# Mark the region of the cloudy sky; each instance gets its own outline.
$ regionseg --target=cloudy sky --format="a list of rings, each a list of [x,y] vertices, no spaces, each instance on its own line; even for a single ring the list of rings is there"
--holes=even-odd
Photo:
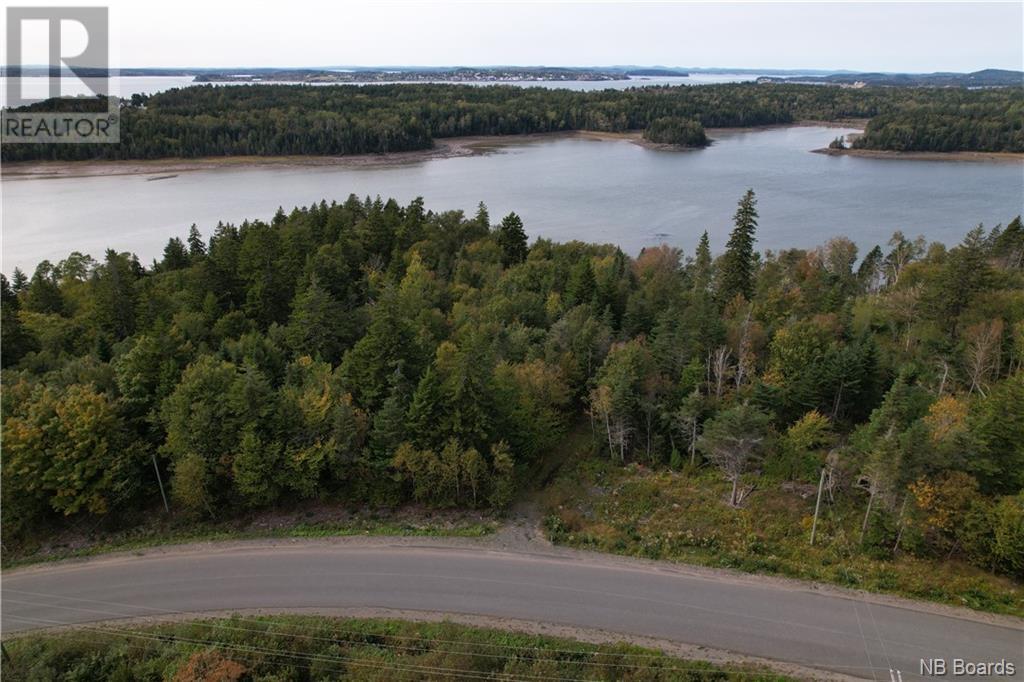
[[[577,65],[654,64],[687,67],[803,68],[905,71],[968,71],[989,67],[1021,69],[1024,58],[1024,4],[1018,0],[999,3],[783,3],[761,2],[731,3],[633,3],[533,2],[477,3],[393,2],[351,3],[338,1],[242,2],[211,0],[114,0],[108,3],[112,14],[116,62],[124,66],[226,66],[429,65]],[[45,47],[38,43],[26,49],[45,54]],[[21,0],[18,5],[47,4]],[[72,5],[76,2],[64,0],[52,4]],[[76,4],[98,5],[101,0]]]

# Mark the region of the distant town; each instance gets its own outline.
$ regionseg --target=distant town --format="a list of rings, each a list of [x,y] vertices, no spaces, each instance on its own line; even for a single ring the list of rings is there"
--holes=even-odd
[[[942,72],[928,73],[863,72],[846,71],[725,68],[684,68],[657,66],[624,65],[604,67],[493,66],[456,66],[434,67],[400,66],[339,66],[290,68],[268,67],[212,68],[166,68],[76,69],[77,75],[84,77],[127,77],[192,76],[197,83],[298,83],[321,84],[415,82],[502,82],[617,81],[646,78],[683,78],[698,74],[743,74],[757,76],[757,83],[784,83],[834,85],[849,87],[879,86],[900,87],[964,87],[968,88],[1019,87],[1024,85],[1024,71],[988,69],[967,73]],[[10,77],[26,76],[31,77],[56,76],[61,73],[58,67],[34,66],[0,66],[0,75]]]

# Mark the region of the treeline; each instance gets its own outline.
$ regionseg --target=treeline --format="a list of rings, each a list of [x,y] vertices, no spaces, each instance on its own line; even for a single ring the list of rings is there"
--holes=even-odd
[[[980,91],[913,88],[876,88],[856,89],[820,86],[740,83],[687,87],[659,87],[581,92],[562,89],[440,84],[411,84],[321,87],[294,85],[199,86],[172,90],[147,97],[136,95],[121,104],[121,142],[116,145],[4,145],[0,152],[4,161],[33,160],[140,159],[241,155],[332,155],[397,152],[430,148],[437,138],[472,135],[508,135],[579,130],[606,131],[643,130],[656,120],[668,117],[693,120],[705,127],[737,127],[788,123],[802,119],[831,120],[874,117],[881,114],[916,116],[922,107],[941,108],[952,116],[934,127],[937,135],[951,137],[951,128],[982,126],[1020,109],[1024,90],[1012,88]],[[1020,115],[995,131],[972,137],[955,136],[952,148],[992,151],[1019,151]],[[963,108],[972,112],[969,116],[955,113]],[[45,110],[49,102],[35,108]]]
[[[923,151],[946,152],[966,150],[1016,152],[1024,152],[1024,97],[990,97],[982,101],[958,97],[959,92],[951,91],[947,101],[931,103],[915,103],[896,111],[881,114],[870,120],[863,135],[853,142],[853,148],[878,149],[900,151]]]
[[[860,257],[853,242],[841,236],[816,249],[756,253],[757,201],[751,192],[740,202],[726,251],[713,259],[706,234],[691,258],[668,246],[647,249],[633,260],[612,245],[528,243],[522,222],[514,213],[495,223],[482,205],[474,217],[370,198],[279,213],[270,221],[218,226],[207,240],[196,230],[168,242],[162,259],[146,267],[130,254],[108,251],[100,263],[80,254],[3,280],[3,526],[7,547],[74,519],[160,506],[154,461],[168,483],[174,511],[216,517],[301,497],[385,505],[414,501],[436,506],[504,506],[525,474],[574,422],[588,423],[608,457],[656,466],[716,466],[733,484],[731,502],[739,506],[761,480],[816,482],[825,468],[827,498],[864,506],[864,546],[873,551],[963,556],[985,567],[1019,574],[1024,568],[1024,233],[1019,217],[1003,228],[974,229],[953,249],[900,235]]]

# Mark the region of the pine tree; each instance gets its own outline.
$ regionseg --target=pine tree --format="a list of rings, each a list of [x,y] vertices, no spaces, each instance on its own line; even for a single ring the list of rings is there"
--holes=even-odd
[[[56,273],[50,261],[44,260],[37,267],[26,289],[25,304],[26,309],[35,312],[51,314],[62,314],[64,310],[64,302],[62,293],[57,282]]]
[[[5,276],[0,274],[0,326],[0,347],[2,351],[0,358],[3,367],[10,367],[28,352],[35,349],[37,345],[35,340],[21,322],[18,313],[20,302],[13,287],[10,286]]]
[[[15,267],[12,277],[11,286],[15,294],[19,294],[28,287],[28,277],[20,268]]]
[[[179,237],[172,237],[164,248],[162,265],[163,269],[167,271],[183,269],[190,265],[190,259],[184,243]]]
[[[1024,225],[1022,225],[1021,217],[1017,216],[1007,226],[994,241],[993,251],[1003,262],[1006,267],[1018,269],[1024,267]]]
[[[713,266],[709,242],[709,237],[707,231],[704,231],[698,243],[692,267],[693,277],[693,291],[699,295],[706,293],[710,290],[713,274],[712,268]]]
[[[95,271],[93,289],[97,322],[99,327],[111,335],[116,341],[132,334],[135,328],[136,294],[134,284],[136,277],[131,259],[127,253],[119,254],[112,250],[107,249],[105,263]]]
[[[490,230],[490,218],[488,209],[485,203],[481,201],[478,205],[477,211],[475,217],[475,221],[482,229]]]
[[[709,349],[720,342],[720,338],[724,332],[721,317],[714,299],[713,285],[715,272],[710,250],[708,234],[705,230],[698,244],[692,268],[692,292],[691,301],[685,313],[683,325],[694,346],[688,349],[692,353],[703,355]]]
[[[320,286],[315,274],[306,290],[296,296],[293,302],[293,308],[287,328],[287,342],[298,355],[318,356],[329,362],[335,363],[340,356],[343,348],[344,324],[346,318],[344,309],[328,292]]]
[[[938,298],[938,307],[942,312],[944,318],[954,325],[962,312],[968,307],[975,295],[986,288],[990,275],[990,269],[988,265],[988,251],[983,227],[979,225],[968,233],[960,244],[950,252],[947,263],[940,278],[940,285],[936,291]]]
[[[749,189],[739,203],[734,218],[735,226],[728,240],[721,273],[721,284],[719,288],[722,302],[727,302],[739,294],[750,300],[753,294],[754,266],[754,245],[758,214],[756,208],[756,198],[753,190]]]
[[[196,225],[192,224],[189,231],[189,235],[187,241],[190,259],[194,263],[205,256],[207,252],[206,246]]]
[[[593,303],[597,287],[593,269],[589,258],[583,258],[572,267],[566,287],[565,296],[567,306],[573,306]]]
[[[403,369],[408,375],[414,377],[419,375],[424,365],[424,353],[413,321],[409,320],[402,310],[400,297],[396,287],[389,285],[381,293],[380,298],[373,304],[370,323],[366,333],[344,356],[339,370],[345,385],[362,408],[375,412],[387,396],[390,376],[396,362],[401,361]]]
[[[423,447],[435,447],[441,445],[444,439],[440,429],[440,425],[444,411],[442,393],[441,380],[432,363],[423,374],[413,395],[407,421],[407,431],[412,437],[416,445]]]
[[[871,251],[865,256],[857,270],[857,278],[861,291],[867,293],[873,293],[877,292],[881,285],[883,277],[883,254],[880,246],[875,245]]]
[[[506,216],[498,227],[496,233],[496,240],[503,253],[502,261],[504,266],[508,267],[525,261],[528,254],[528,239],[521,218],[513,212]]]
[[[408,398],[405,378],[401,370],[401,365],[397,364],[391,377],[389,392],[381,407],[373,417],[373,427],[370,437],[370,447],[382,461],[389,461],[405,438],[406,430],[405,426],[407,402]]]

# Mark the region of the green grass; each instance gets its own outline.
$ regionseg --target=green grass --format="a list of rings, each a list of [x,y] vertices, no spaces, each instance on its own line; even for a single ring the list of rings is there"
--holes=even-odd
[[[138,550],[165,545],[199,542],[284,538],[316,538],[366,536],[417,536],[482,537],[494,532],[498,525],[494,520],[454,515],[435,515],[420,511],[415,512],[329,521],[288,521],[272,527],[256,527],[251,521],[197,522],[186,519],[173,518],[116,532],[99,534],[79,541],[75,546],[27,546],[4,553],[3,568],[8,569],[22,565],[98,555],[113,552]]]
[[[338,679],[376,681],[475,679],[668,680],[738,680],[765,682],[789,679],[776,674],[752,668],[723,668],[704,662],[674,658],[657,651],[624,644],[595,645],[565,639],[457,625],[452,623],[415,623],[393,620],[338,619],[314,616],[274,616],[247,618],[237,616],[131,629],[114,626],[96,626],[55,635],[30,635],[5,642],[11,660],[2,662],[3,679],[34,681],[124,680],[189,682],[195,680],[256,680],[274,682]]]
[[[851,588],[898,595],[997,613],[1024,616],[1024,586],[1012,579],[987,572],[962,562],[917,557],[902,553],[894,558],[880,558],[859,547],[859,526],[864,509],[849,501],[825,509],[819,522],[816,546],[808,545],[814,505],[814,495],[804,498],[765,479],[739,510],[727,505],[728,485],[718,473],[707,468],[687,474],[632,465],[621,467],[593,456],[581,448],[543,495],[546,532],[552,541],[572,547],[824,582]]]

